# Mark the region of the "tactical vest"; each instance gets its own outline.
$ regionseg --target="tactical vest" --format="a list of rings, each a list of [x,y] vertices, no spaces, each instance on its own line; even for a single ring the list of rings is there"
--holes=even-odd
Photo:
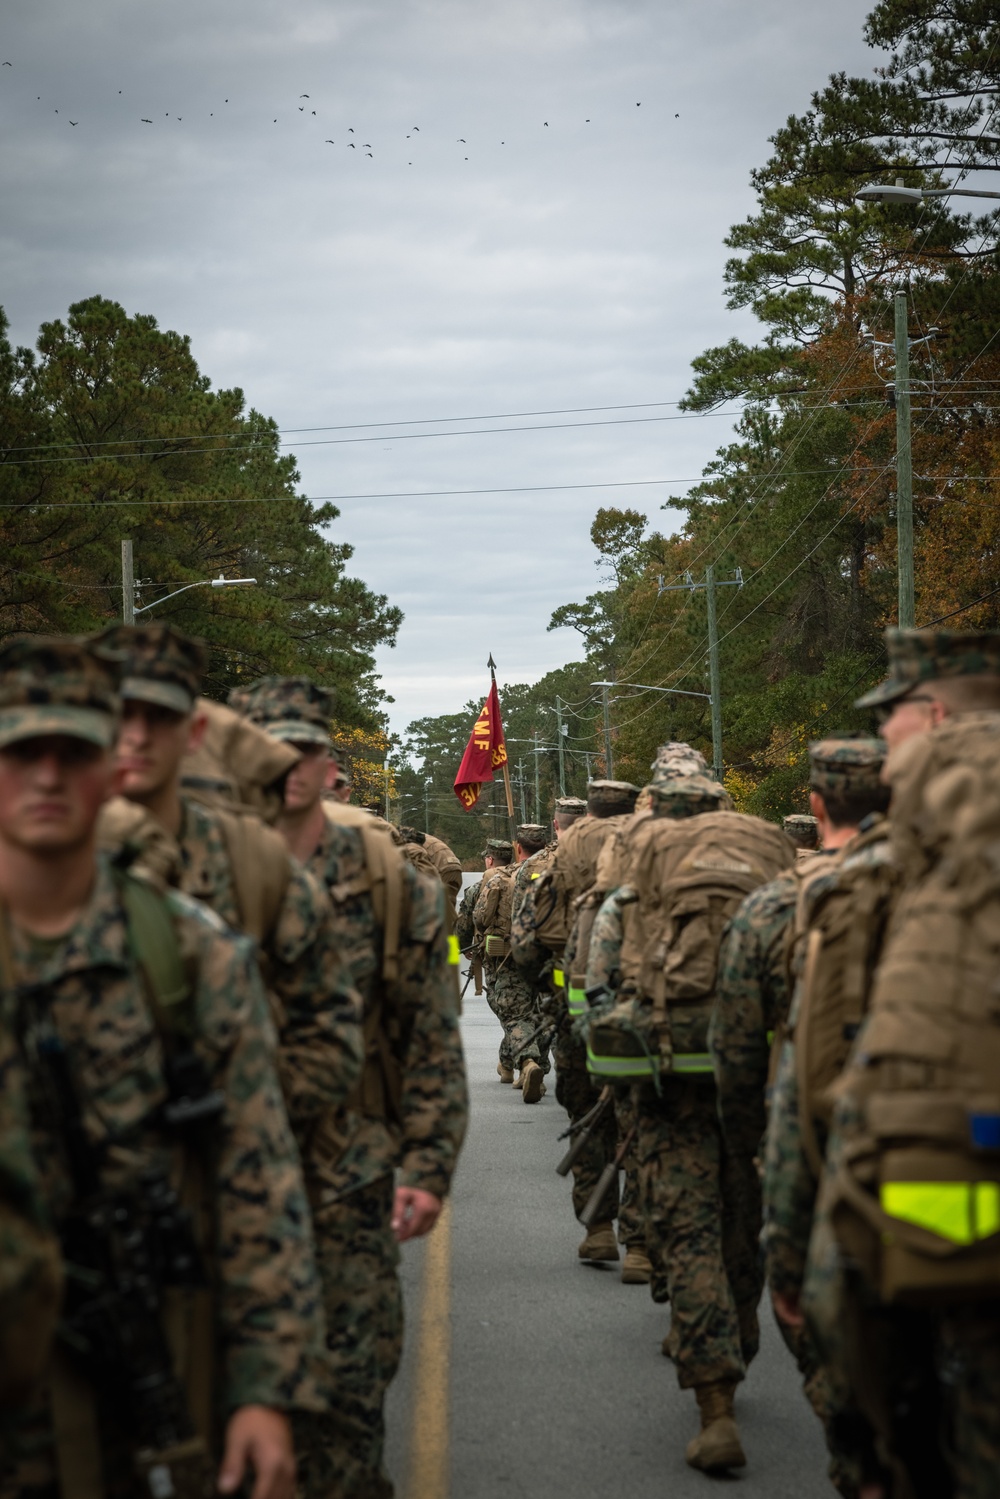
[[[667,1073],[692,1075],[713,1073],[707,1038],[722,930],[745,896],[793,864],[794,850],[782,830],[764,820],[728,811],[703,814],[686,819],[649,818],[636,836],[628,880],[639,898],[624,909],[620,998],[611,1010],[593,1021],[588,1042],[588,1070],[605,1080],[658,1082]]]
[[[834,1233],[884,1301],[932,1305],[1000,1296],[1000,1009],[997,981],[1000,958],[1000,714],[961,715],[903,745],[888,761],[894,790],[890,820],[893,854],[905,884],[893,913],[872,991],[870,1009],[857,1056],[838,1085],[862,1116],[859,1130],[845,1136],[840,1164],[827,1189]]]
[[[865,1014],[898,879],[890,854],[887,823],[880,817],[854,838],[840,854],[819,859],[806,872],[798,899],[793,937],[792,966],[798,977],[787,1033],[794,1042],[799,1117],[803,1150],[817,1180],[823,1167],[823,1146],[833,1107],[833,1087],[842,1071]]]
[[[559,854],[561,863],[563,843],[579,828],[581,833],[571,841],[567,854],[566,876],[571,892],[572,967],[566,978],[567,1006],[570,1016],[575,1018],[586,1012],[586,974],[595,917],[604,891],[597,887],[598,873],[605,848],[617,838],[618,833],[632,822],[632,814],[625,813],[605,818],[584,818],[573,824],[560,841]]]

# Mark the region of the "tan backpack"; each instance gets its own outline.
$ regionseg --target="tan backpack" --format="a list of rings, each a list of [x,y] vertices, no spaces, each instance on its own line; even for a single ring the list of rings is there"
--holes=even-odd
[[[487,872],[483,880],[481,890],[474,909],[474,920],[477,931],[483,934],[485,955],[493,959],[499,959],[509,954],[514,891],[514,879],[518,867],[512,864]]]
[[[894,793],[890,824],[894,856],[907,882],[891,917],[859,1051],[838,1086],[861,1115],[856,1129],[847,1115],[839,1165],[826,1189],[834,1233],[885,1302],[936,1304],[1000,1295],[1000,755],[1000,714],[961,715],[902,746],[887,762]]]
[[[548,868],[539,877],[535,897],[535,919],[534,936],[544,946],[553,952],[561,952],[564,948],[573,925],[576,901],[593,883],[598,855],[611,831],[611,825],[624,820],[619,818],[599,819],[589,815],[579,819],[561,834]]]
[[[779,827],[758,818],[723,810],[685,819],[649,818],[635,837],[628,878],[639,899],[625,908],[620,966],[622,978],[617,1005],[592,1025],[588,1049],[588,1070],[605,1079],[646,1079],[658,1084],[662,1073],[712,1074],[707,1038],[722,930],[746,895],[794,864],[794,848]]]
[[[797,903],[791,965],[798,978],[787,1033],[794,1041],[799,1116],[803,1151],[818,1180],[824,1163],[819,1130],[825,1138],[833,1107],[833,1087],[842,1071],[865,1014],[892,904],[898,885],[898,875],[890,856],[888,825],[880,816],[837,855],[819,859],[804,878]]]

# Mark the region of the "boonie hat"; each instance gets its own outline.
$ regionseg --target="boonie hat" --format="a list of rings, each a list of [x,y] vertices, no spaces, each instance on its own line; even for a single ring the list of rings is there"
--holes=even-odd
[[[922,682],[967,675],[1000,675],[1000,632],[981,633],[890,628],[885,633],[889,662],[889,674],[887,679],[855,701],[856,708],[878,707],[901,698]]]
[[[639,787],[629,782],[601,779],[589,781],[587,789],[587,809],[593,814],[604,816],[633,812],[639,793]]]
[[[43,735],[64,735],[108,748],[114,743],[120,711],[119,681],[120,661],[93,641],[64,636],[16,635],[0,643],[0,747]]]

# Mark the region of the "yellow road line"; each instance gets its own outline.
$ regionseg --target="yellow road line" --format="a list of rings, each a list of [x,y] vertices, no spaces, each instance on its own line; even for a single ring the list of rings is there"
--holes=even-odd
[[[447,1499],[450,1483],[449,1416],[450,1349],[451,1229],[450,1202],[446,1200],[439,1221],[428,1238],[423,1275],[422,1296],[413,1398],[407,1499]]]

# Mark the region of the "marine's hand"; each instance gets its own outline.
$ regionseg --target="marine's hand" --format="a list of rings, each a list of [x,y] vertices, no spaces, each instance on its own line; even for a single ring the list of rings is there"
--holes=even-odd
[[[226,1430],[225,1449],[217,1486],[223,1494],[235,1493],[246,1475],[248,1466],[253,1469],[255,1481],[250,1499],[293,1499],[296,1475],[296,1465],[290,1423],[282,1412],[260,1405],[247,1405],[236,1410],[230,1419]]]
[[[805,1319],[800,1307],[799,1296],[797,1292],[776,1292],[772,1291],[772,1299],[775,1311],[781,1322],[792,1328],[800,1328],[804,1326]]]
[[[396,1187],[392,1220],[392,1229],[399,1242],[424,1235],[432,1229],[441,1211],[442,1200],[431,1193],[416,1188]]]

